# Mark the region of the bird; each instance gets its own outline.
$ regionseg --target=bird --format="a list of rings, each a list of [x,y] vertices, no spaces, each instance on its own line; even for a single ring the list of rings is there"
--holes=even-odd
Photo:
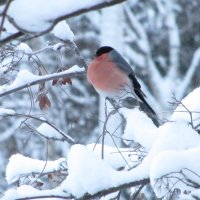
[[[139,104],[140,109],[146,113],[148,117],[150,117],[158,128],[159,124],[158,118],[155,112],[147,102],[145,98],[147,97],[142,90],[140,85],[133,70],[126,60],[113,48],[109,46],[102,46],[97,50],[94,58],[88,66],[87,73],[87,78],[90,83],[100,95],[118,102],[127,102],[123,105],[129,104],[130,105],[132,101],[134,106],[136,101],[138,106]]]

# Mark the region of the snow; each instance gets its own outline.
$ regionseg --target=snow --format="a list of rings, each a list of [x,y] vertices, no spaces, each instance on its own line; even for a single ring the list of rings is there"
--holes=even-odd
[[[119,111],[123,114],[127,121],[127,123],[124,131],[123,138],[129,140],[134,140],[134,141],[139,143],[140,144],[144,147],[148,149],[150,149],[154,143],[159,134],[158,129],[152,122],[152,121],[145,113],[138,110],[139,109],[133,109],[135,110],[129,109],[124,108]],[[145,121],[145,125],[144,127],[144,123]]]
[[[0,108],[0,120],[4,118],[5,117],[15,115],[15,111],[12,109],[10,109]],[[4,134],[0,135],[3,136],[3,135]],[[1,137],[0,141],[2,139]]]
[[[32,49],[25,43],[21,43],[17,46],[17,50],[20,51],[21,51],[27,54],[31,54],[32,53]]]
[[[74,35],[69,26],[66,22],[67,21],[62,21],[60,22],[55,26],[51,32],[53,34],[58,38],[65,41],[69,40],[72,41],[74,40]]]
[[[68,69],[67,70],[68,73],[83,72],[85,70],[81,68],[77,65],[74,65],[74,66]]]
[[[140,155],[137,155],[137,153],[135,153],[135,149],[129,148],[121,148],[113,147],[106,145],[104,145],[104,159],[112,168],[117,170],[117,169],[128,166],[127,165],[127,163],[132,166],[133,165],[132,163],[134,163],[134,165],[136,165],[140,163],[139,158]],[[100,144],[90,144],[86,146],[95,153],[99,158],[101,158],[102,145]]]
[[[46,137],[46,138],[53,139],[61,139],[63,138],[61,134],[52,127],[46,123],[42,123],[37,129],[37,133],[38,131],[39,133],[40,134]]]
[[[64,195],[66,196],[67,195],[58,189],[46,190],[38,190],[33,187],[29,185],[24,185],[17,188],[18,189],[13,189],[13,188],[6,191],[2,200],[10,200],[24,198],[26,199],[30,198],[30,199],[36,196],[48,196],[45,199],[52,199],[57,199],[56,197]],[[39,198],[42,199],[43,199],[45,198]],[[58,199],[60,199],[59,197]]]
[[[40,80],[44,80],[44,81],[50,78],[55,76],[55,79],[57,78],[56,76],[65,75],[65,73],[67,77],[67,74],[72,73],[80,72],[84,72],[84,69],[79,67],[76,65],[67,70],[66,70],[62,72],[51,74],[50,75],[38,76],[33,74],[27,70],[24,69],[24,70],[19,71],[14,81],[10,85],[6,85],[0,86],[0,96],[5,93],[12,90],[17,90],[17,89],[22,87],[24,88],[28,86],[29,86],[35,82]]]
[[[26,197],[30,197],[35,195],[37,193],[37,189],[36,189],[31,186],[27,185],[24,185],[20,187],[15,190],[16,189],[11,189],[7,191],[6,190],[5,196],[1,199],[4,200],[11,200],[20,198],[22,195]]]
[[[149,150],[148,155],[135,167],[126,172],[127,164],[124,160],[125,158],[129,163],[131,159],[126,151],[125,153],[123,148],[104,146],[104,155],[105,159],[101,159],[101,144],[91,144],[86,146],[78,144],[72,146],[69,152],[67,160],[68,168],[68,175],[61,185],[53,190],[49,190],[49,193],[60,194],[65,191],[64,195],[71,194],[78,199],[85,194],[94,194],[102,190],[106,190],[110,188],[125,184],[150,178],[151,184],[155,192],[157,197],[164,197],[171,189],[178,188],[182,191],[181,196],[187,190],[196,192],[194,188],[190,187],[191,184],[185,184],[188,180],[200,184],[200,160],[199,156],[200,152],[200,138],[198,133],[190,126],[190,116],[182,112],[176,112],[186,108],[178,106],[172,116],[170,121],[157,128],[153,124],[150,120],[144,113],[134,110],[134,115],[132,110],[120,109],[127,119],[127,127],[125,131],[124,137],[135,140],[145,146]],[[33,172],[40,172],[44,169],[44,173],[53,170],[59,170],[60,164],[66,159],[60,159],[56,161],[48,161],[45,169],[45,161],[36,160],[17,154],[11,157],[6,172],[6,180],[10,183],[17,181],[22,175]],[[185,98],[182,102],[189,109],[197,112],[200,106],[198,102],[200,91],[199,87]],[[17,194],[21,197],[26,197],[26,193],[19,193],[25,189],[21,186],[15,190],[11,190],[7,192],[5,197],[11,195]],[[34,191],[33,195],[39,194],[44,195],[48,193],[47,190],[40,192],[28,187],[27,190]],[[50,129],[43,124],[38,129],[45,133]],[[199,113],[194,113],[194,120],[199,119]],[[116,171],[123,166],[124,171]],[[133,156],[136,162],[140,158]],[[138,128],[135,127],[133,122],[137,123]],[[54,137],[56,133],[49,134]],[[123,154],[118,154],[119,150]],[[132,150],[125,148],[130,152]],[[21,164],[23,162],[23,168]]]
[[[14,115],[15,113],[16,112],[12,109],[10,109],[0,108],[0,116]]]
[[[97,0],[95,1],[91,0],[75,2],[74,0],[61,0],[57,1],[53,0],[16,0],[11,3],[11,4],[8,10],[8,14],[23,31],[32,32],[42,32],[46,30],[51,28],[54,23],[55,19],[71,13],[80,9],[84,9],[88,7],[90,7],[99,3],[104,2],[103,0]],[[42,13],[41,11],[42,8]]]
[[[200,156],[199,158],[200,151],[200,147],[196,147],[198,148],[192,148],[188,150],[178,151],[167,151],[163,152],[156,156],[156,157],[153,161],[153,165],[151,166],[150,173],[151,185],[154,186],[154,191],[156,192],[156,196],[160,198],[160,197],[164,196],[169,189],[175,188],[179,188],[184,193],[185,190],[193,189],[192,188],[182,183],[188,179],[198,184],[200,184],[200,176],[199,178],[200,170]],[[165,176],[165,180],[163,180],[159,183],[158,180],[163,177],[161,176]],[[164,183],[164,181],[167,183],[167,187]],[[179,174],[177,173],[182,172],[184,174]],[[177,174],[175,175],[176,172]]]
[[[18,87],[16,86],[27,84],[29,82],[35,81],[37,76],[36,76],[27,70],[20,70],[22,71],[18,71],[20,72],[18,73],[16,78],[12,84],[12,87]]]
[[[82,145],[74,145],[71,149],[68,156],[68,167],[69,175],[65,182],[63,184],[64,187],[67,187],[70,192],[71,193],[77,197],[81,197],[84,193],[87,193],[92,194],[104,188],[108,187],[114,183],[113,177],[116,175],[117,171],[113,170],[110,165],[106,162],[97,157],[94,153]]]
[[[6,179],[9,184],[15,182],[19,179],[21,175],[24,175],[30,173],[30,175],[34,172],[36,173],[58,171],[60,168],[61,170],[61,165],[65,162],[65,158],[61,158],[55,161],[48,161],[48,162],[40,160],[34,159],[29,158],[19,154],[15,154],[10,157],[9,162],[6,169]],[[23,162],[23,166],[22,168],[22,164]]]
[[[101,190],[110,188],[115,187],[120,184],[125,184],[135,180],[141,180],[146,178],[146,174],[144,174],[141,170],[137,170],[137,172],[118,171],[114,170],[106,160],[102,160],[98,155],[83,145],[73,145],[68,155],[68,169],[69,175],[66,180],[62,183],[61,188],[63,188],[73,195],[78,198],[85,194],[85,193],[94,194]]]

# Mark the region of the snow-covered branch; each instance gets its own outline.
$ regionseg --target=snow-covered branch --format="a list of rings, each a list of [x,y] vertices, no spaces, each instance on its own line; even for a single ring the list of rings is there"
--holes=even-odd
[[[146,185],[150,183],[150,180],[148,179],[142,179],[144,180],[135,181],[128,183],[124,183],[126,184],[119,185],[115,187],[109,188],[105,190],[103,190],[92,195],[87,195],[89,194],[84,195],[83,198],[85,200],[91,200],[95,198],[99,198],[105,196],[114,192],[115,192],[125,189],[142,185]]]
[[[15,39],[20,36],[21,36],[25,33],[31,33],[40,36],[49,32],[50,32],[57,23],[65,19],[72,17],[91,11],[99,9],[117,4],[122,2],[126,0],[108,0],[110,1],[103,0],[93,1],[89,0],[86,2],[78,4],[72,0],[71,1],[63,0],[59,2],[51,1],[21,1],[17,1],[12,2],[8,10],[7,17],[9,21],[18,31],[8,35],[1,39],[1,44],[8,42],[8,39]],[[42,15],[38,15],[38,9],[43,8],[41,7],[45,7],[45,11]],[[20,7],[20,16],[18,11]],[[37,22],[40,21],[40,23]]]
[[[63,72],[60,72],[49,75],[40,76],[34,75],[26,70],[21,70],[14,81],[11,85],[4,85],[0,87],[0,97],[13,93],[28,87],[35,85],[51,80],[62,78],[66,77],[71,78],[79,77],[84,75],[84,69],[78,68],[80,67],[74,67],[76,68],[75,72],[74,69],[70,69]]]

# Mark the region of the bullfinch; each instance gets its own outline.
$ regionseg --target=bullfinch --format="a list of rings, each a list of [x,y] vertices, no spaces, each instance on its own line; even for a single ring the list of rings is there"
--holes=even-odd
[[[145,99],[146,95],[142,92],[140,83],[138,81],[132,68],[120,54],[113,48],[109,46],[104,46],[99,48],[96,52],[95,57],[91,62],[88,67],[87,72],[87,78],[88,80],[99,94],[116,101],[120,101],[124,99],[130,100],[131,99],[139,105],[141,110],[143,110],[153,121],[156,126],[159,126],[157,115],[147,102]]]

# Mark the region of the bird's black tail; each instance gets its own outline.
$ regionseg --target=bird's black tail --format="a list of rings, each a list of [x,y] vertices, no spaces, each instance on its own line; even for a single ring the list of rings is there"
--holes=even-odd
[[[148,117],[151,118],[151,119],[156,126],[159,127],[160,125],[160,123],[158,117],[151,107],[147,104],[142,102],[139,102],[140,109],[147,114]]]
[[[133,84],[134,91],[137,96],[141,101],[139,102],[140,108],[141,110],[147,114],[147,116],[151,118],[154,124],[158,127],[160,126],[159,120],[155,112],[146,101],[144,97],[145,97],[145,94],[142,92],[140,83],[137,80],[134,74],[135,73],[131,73],[130,75],[129,73],[129,78],[130,78]]]
[[[142,102],[139,102],[140,109],[147,114],[147,116],[151,118],[154,124],[158,127],[160,126],[159,120],[157,115],[153,109],[151,107],[146,101],[141,90],[139,90],[135,89],[134,91],[141,101]]]

